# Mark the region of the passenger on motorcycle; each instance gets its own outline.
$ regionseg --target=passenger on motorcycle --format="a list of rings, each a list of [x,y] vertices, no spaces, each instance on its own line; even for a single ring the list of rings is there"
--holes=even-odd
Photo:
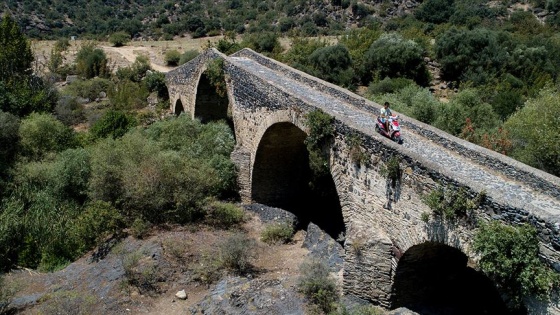
[[[392,116],[392,113],[390,109],[389,108],[390,104],[386,101],[384,104],[383,108],[381,108],[380,113],[381,122],[384,124],[385,130],[387,132],[389,132],[389,121]]]

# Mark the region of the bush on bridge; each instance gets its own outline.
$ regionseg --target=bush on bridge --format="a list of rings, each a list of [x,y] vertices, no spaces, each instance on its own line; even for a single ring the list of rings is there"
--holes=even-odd
[[[479,263],[481,270],[493,280],[499,288],[509,296],[510,300],[508,304],[513,309],[520,308],[525,297],[535,296],[540,299],[547,300],[553,289],[558,288],[560,277],[539,259],[539,243],[536,229],[528,225],[510,226],[495,221],[490,223],[482,225],[475,235],[474,240],[474,250],[481,258]]]

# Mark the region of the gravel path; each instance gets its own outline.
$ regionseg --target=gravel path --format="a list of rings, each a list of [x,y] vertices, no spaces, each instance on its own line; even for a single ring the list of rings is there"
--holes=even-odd
[[[443,147],[421,135],[405,129],[402,133],[404,140],[401,150],[403,153],[418,157],[422,163],[430,164],[446,175],[457,180],[486,191],[490,195],[501,195],[508,204],[551,219],[555,222],[560,222],[560,201],[552,197],[538,192],[524,184],[505,177],[499,172],[492,170],[490,166],[480,164]],[[388,142],[392,142],[375,133],[375,115],[355,107],[337,98],[319,91],[298,81],[293,80],[262,65],[250,59],[238,57],[230,57],[232,63],[254,74],[291,95],[296,95],[300,99],[320,109],[342,121],[348,125],[377,138],[382,138]]]

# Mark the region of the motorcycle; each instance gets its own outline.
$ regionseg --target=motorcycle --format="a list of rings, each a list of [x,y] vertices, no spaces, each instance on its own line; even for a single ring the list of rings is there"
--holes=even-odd
[[[399,144],[403,144],[403,140],[400,133],[400,128],[398,116],[392,116],[387,118],[389,121],[389,130],[386,130],[385,125],[380,117],[378,115],[375,128],[377,132],[381,134]]]

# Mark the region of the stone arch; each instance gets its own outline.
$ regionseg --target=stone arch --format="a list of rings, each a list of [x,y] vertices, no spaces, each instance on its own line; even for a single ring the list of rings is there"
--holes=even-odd
[[[221,95],[217,92],[216,88],[210,81],[205,71],[201,73],[196,90],[196,95],[194,107],[194,118],[199,119],[201,122],[206,123],[212,121],[223,120],[229,123],[231,122],[231,117],[229,105],[229,100],[227,95]]]
[[[391,303],[393,308],[405,307],[420,314],[432,314],[436,315],[443,314],[451,315],[484,314],[507,314],[507,309],[491,280],[484,275],[469,266],[468,257],[458,249],[441,243],[433,242],[425,242],[409,248],[399,259],[393,282]]]
[[[256,202],[288,210],[296,215],[301,227],[305,228],[309,222],[313,222],[334,238],[345,231],[340,202],[332,175],[324,183],[325,189],[321,195],[311,189],[309,183],[312,175],[309,165],[309,153],[304,143],[307,134],[291,122],[277,122],[268,127],[260,139],[255,156],[252,169],[251,192],[251,199]]]
[[[185,111],[183,104],[180,98],[175,102],[174,110],[173,111],[176,116],[178,116]]]

